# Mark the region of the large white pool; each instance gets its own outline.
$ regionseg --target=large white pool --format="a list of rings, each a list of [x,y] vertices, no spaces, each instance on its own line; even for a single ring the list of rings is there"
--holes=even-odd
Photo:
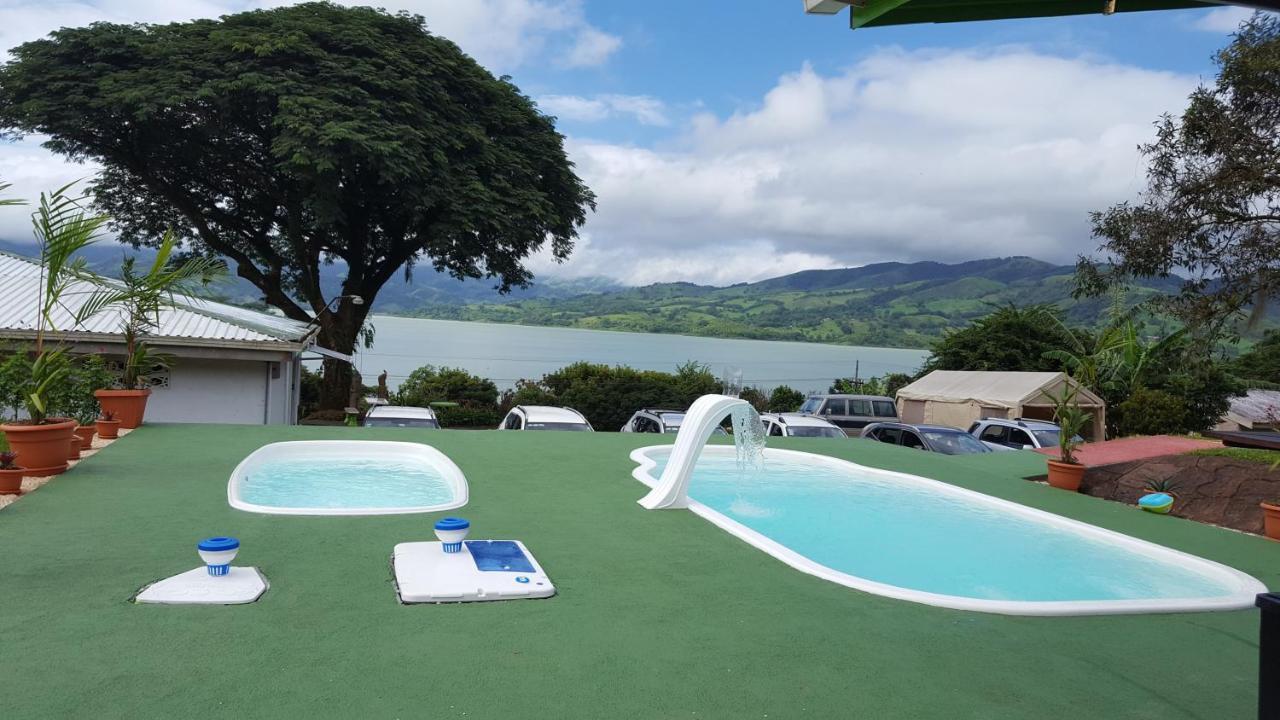
[[[740,468],[734,447],[706,446],[694,469],[689,489],[690,510],[796,568],[840,584],[873,593],[950,608],[1012,614],[1055,615],[1220,610],[1252,607],[1256,594],[1267,590],[1257,579],[1226,566],[1114,532],[926,478],[870,468],[816,454],[765,449],[763,471]],[[634,451],[635,477],[652,487],[660,476],[672,448],[656,445]]]
[[[237,509],[268,514],[313,515],[373,515],[436,512],[464,506],[468,499],[468,484],[462,472],[447,456],[432,447],[415,443],[380,441],[297,441],[268,444],[249,455],[236,467],[228,483],[228,502]]]

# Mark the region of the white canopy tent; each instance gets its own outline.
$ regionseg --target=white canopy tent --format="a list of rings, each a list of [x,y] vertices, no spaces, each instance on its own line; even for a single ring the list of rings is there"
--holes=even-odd
[[[1105,402],[1064,373],[1051,372],[946,371],[938,370],[897,391],[896,400],[899,414],[904,422],[934,424],[965,428],[980,418],[1019,418],[1053,420],[1053,397],[1058,397],[1068,385],[1078,390],[1077,403],[1092,416],[1091,428],[1082,434],[1094,441],[1103,440],[1105,435]]]

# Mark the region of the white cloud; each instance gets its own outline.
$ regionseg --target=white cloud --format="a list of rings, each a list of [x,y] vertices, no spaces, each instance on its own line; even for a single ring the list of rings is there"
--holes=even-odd
[[[664,103],[656,97],[640,95],[602,94],[590,98],[576,95],[546,95],[538,98],[539,107],[545,112],[563,119],[587,122],[595,122],[622,115],[632,117],[644,125],[665,126],[669,124]]]
[[[1092,249],[1087,213],[1133,197],[1144,184],[1144,167],[1135,147],[1153,136],[1151,124],[1162,112],[1179,110],[1197,81],[1192,77],[1087,59],[1057,57],[1015,48],[995,51],[904,52],[884,49],[839,75],[824,76],[807,67],[781,78],[758,106],[723,117],[705,113],[692,120],[681,141],[664,150],[574,139],[568,148],[583,177],[598,195],[599,209],[586,226],[591,239],[566,265],[543,270],[564,275],[603,273],[637,283],[658,277],[711,281],[745,280],[799,269],[892,260],[960,260],[1020,253],[1062,263]]]
[[[550,53],[559,64],[578,66],[601,64],[621,46],[622,40],[588,23],[579,0],[384,0],[373,4],[364,0],[337,0],[346,5],[375,5],[394,12],[403,10],[424,16],[430,31],[449,38],[491,70],[502,74]],[[277,0],[35,0],[0,0],[4,23],[0,24],[0,49],[6,50],[24,42],[37,39],[60,27],[83,26],[96,21],[124,23],[141,22],[161,23],[216,16],[258,8],[294,4]]]
[[[1192,23],[1193,27],[1200,30],[1217,33],[1234,33],[1245,20],[1252,16],[1254,9],[1235,6],[1227,6],[1208,11]]]
[[[615,52],[622,46],[622,38],[606,33],[597,29],[588,27],[583,29],[579,32],[575,42],[562,62],[566,67],[587,67],[601,65]]]

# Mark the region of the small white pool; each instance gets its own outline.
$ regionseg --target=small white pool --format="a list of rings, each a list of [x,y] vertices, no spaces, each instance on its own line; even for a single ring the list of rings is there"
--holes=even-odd
[[[461,507],[468,502],[468,484],[462,472],[452,460],[433,447],[416,443],[381,441],[294,441],[269,444],[248,455],[234,470],[228,482],[228,501],[232,507],[256,513],[298,515],[374,515],[436,512]]]

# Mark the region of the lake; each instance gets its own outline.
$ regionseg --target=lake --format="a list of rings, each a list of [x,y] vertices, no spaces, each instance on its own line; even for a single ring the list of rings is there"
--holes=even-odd
[[[677,365],[692,360],[707,364],[718,377],[741,370],[743,383],[767,390],[783,384],[804,392],[825,391],[836,377],[852,377],[857,364],[862,378],[893,372],[912,373],[918,369],[928,352],[923,350],[866,347],[651,334],[407,318],[380,315],[372,318],[376,331],[374,348],[357,353],[357,365],[366,384],[373,385],[379,372],[388,371],[388,385],[393,389],[413,370],[423,365],[458,367],[492,380],[502,389],[511,387],[520,379],[533,379],[579,360],[651,370],[673,371]]]

